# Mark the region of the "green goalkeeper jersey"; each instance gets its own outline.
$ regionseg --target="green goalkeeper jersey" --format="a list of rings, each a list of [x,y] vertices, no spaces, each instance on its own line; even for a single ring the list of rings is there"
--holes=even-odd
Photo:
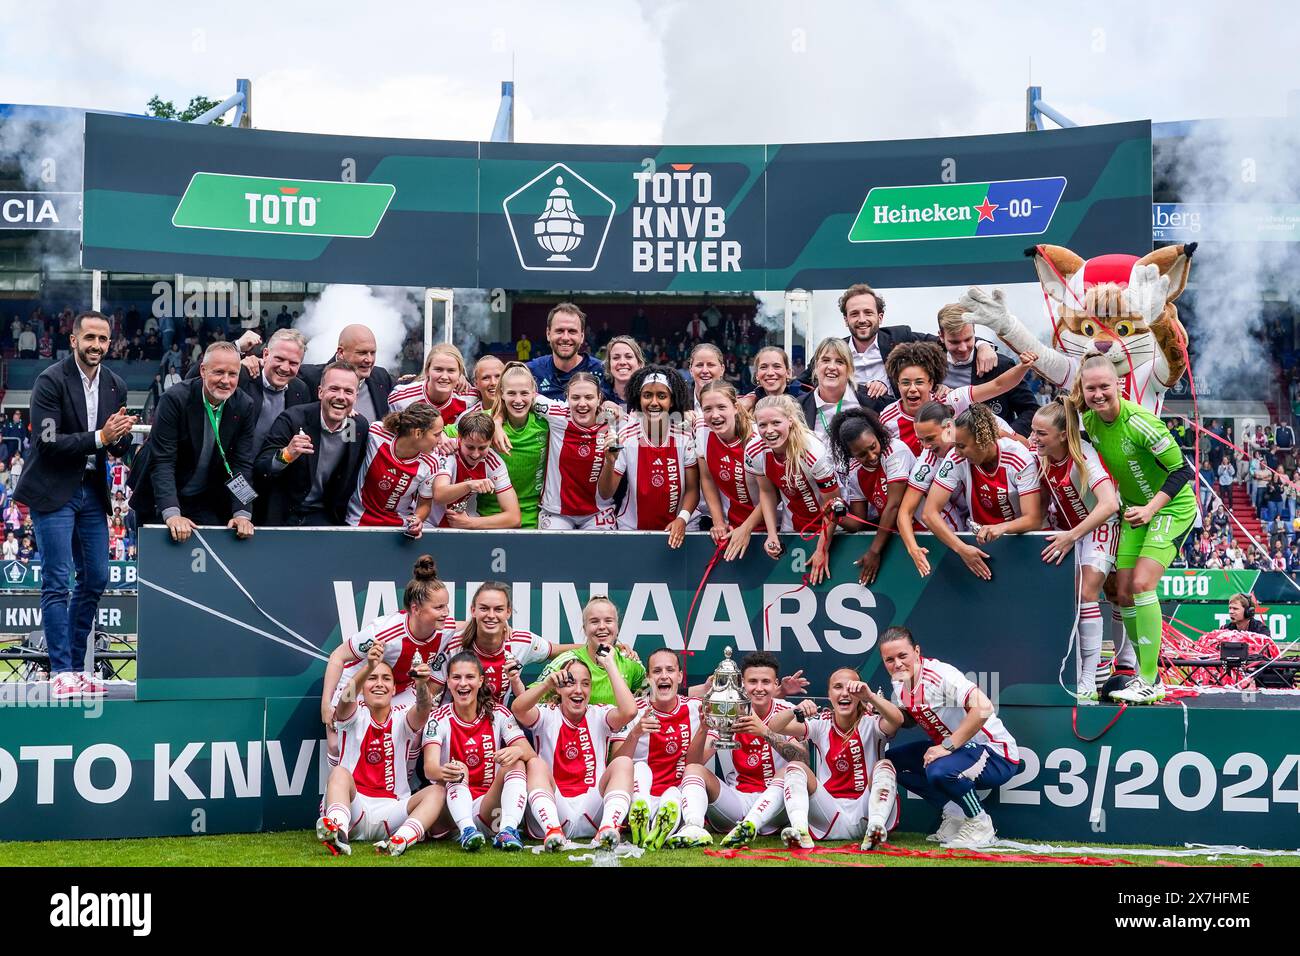
[[[531,412],[522,427],[514,428],[507,419],[501,424],[513,447],[509,455],[501,455],[520,505],[522,528],[537,528],[548,445],[549,427],[544,417]],[[482,494],[478,496],[478,513],[485,516],[499,513],[501,509],[495,495]]]
[[[534,686],[551,672],[560,668],[575,657],[586,665],[591,674],[591,688],[590,703],[614,705],[615,701],[608,673],[593,660],[585,644],[566,650],[548,663],[543,669],[541,676],[534,682]],[[616,666],[628,687],[634,694],[641,690],[646,682],[646,669],[641,663],[623,654],[621,650],[615,649]]]
[[[1163,485],[1168,475],[1184,465],[1183,453],[1162,421],[1137,403],[1121,399],[1119,414],[1114,422],[1106,423],[1093,409],[1086,410],[1081,418],[1087,435],[1117,485],[1121,501],[1125,507],[1142,507],[1150,502]],[[1169,503],[1195,507],[1192,486],[1186,483]]]

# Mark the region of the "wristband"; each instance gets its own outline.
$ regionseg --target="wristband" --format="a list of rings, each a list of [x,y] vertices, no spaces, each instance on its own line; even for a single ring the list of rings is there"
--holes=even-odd
[[[676,517],[681,520],[685,522],[689,522],[691,516],[691,512],[683,509],[678,512]]]
[[[278,452],[277,457],[281,463],[287,465],[292,464],[292,461],[285,457],[285,449],[283,448]]]

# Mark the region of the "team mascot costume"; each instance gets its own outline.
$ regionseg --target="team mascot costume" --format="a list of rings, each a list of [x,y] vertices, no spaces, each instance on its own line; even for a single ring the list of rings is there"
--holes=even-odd
[[[959,300],[972,322],[989,328],[1017,354],[1030,350],[1040,356],[1032,367],[1055,386],[1071,388],[1081,359],[1092,350],[1110,357],[1122,385],[1122,396],[1159,416],[1166,392],[1177,384],[1187,369],[1187,338],[1174,303],[1186,287],[1195,243],[1165,246],[1142,257],[1112,253],[1085,260],[1063,246],[1039,245],[1025,252],[1033,257],[1041,285],[1052,306],[1053,337],[1050,345],[1039,342],[1019,320],[1007,311],[1003,293],[972,288]]]
[[[1196,243],[1165,246],[1144,256],[1105,254],[1086,260],[1064,247],[1040,244],[1025,251],[1033,259],[1041,285],[1050,304],[1053,333],[1050,345],[1039,342],[1017,318],[1008,312],[1002,290],[970,289],[959,301],[970,321],[990,329],[1017,354],[1032,350],[1039,357],[1032,367],[1051,383],[1070,390],[1083,358],[1091,352],[1100,352],[1112,361],[1121,385],[1121,397],[1137,403],[1159,416],[1166,394],[1188,370],[1187,336],[1174,303],[1186,287]],[[1116,651],[1114,676],[1098,675],[1102,699],[1131,682],[1138,659],[1117,614],[1112,624]],[[1107,579],[1107,596],[1115,607],[1114,576]]]

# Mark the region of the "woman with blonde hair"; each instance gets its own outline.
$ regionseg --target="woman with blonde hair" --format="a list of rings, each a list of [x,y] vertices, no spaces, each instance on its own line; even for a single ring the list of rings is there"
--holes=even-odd
[[[414,403],[426,403],[437,409],[446,425],[453,425],[460,416],[481,406],[479,396],[457,390],[457,386],[466,378],[466,366],[460,350],[450,343],[439,343],[431,347],[425,359],[422,375],[419,379],[394,387],[388,398],[390,410],[399,411]]]
[[[861,406],[878,410],[881,402],[870,397],[865,386],[855,386],[853,378],[854,370],[852,354],[847,343],[841,338],[831,337],[823,340],[814,351],[810,371],[814,388],[799,399],[798,403],[807,426],[821,443],[826,443],[831,421],[843,409]]]
[[[831,454],[826,447],[807,427],[800,405],[789,394],[762,398],[755,407],[756,433],[745,448],[745,469],[758,479],[761,494],[779,495],[784,507],[781,530],[802,533],[820,528],[817,546],[810,564],[810,581],[815,584],[826,578],[832,521],[823,521],[823,516],[832,503],[840,498],[841,490]],[[773,554],[773,539],[769,538],[767,551]]]
[[[771,554],[779,553],[777,497],[774,492],[764,493],[756,477],[747,471],[744,464],[745,448],[753,432],[753,421],[730,383],[715,379],[700,389],[701,414],[696,424],[695,445],[700,468],[701,494],[707,510],[713,521],[711,533],[716,543],[728,542],[724,558],[729,561],[745,554],[752,533],[760,528],[767,533],[766,550]]]
[[[1042,406],[1032,419],[1032,434],[1038,449],[1039,468],[1052,502],[1049,517],[1055,532],[1047,537],[1041,558],[1048,564],[1060,564],[1072,552],[1076,564],[1077,620],[1077,696],[1084,700],[1097,700],[1096,675],[1101,656],[1103,624],[1098,600],[1107,576],[1114,570],[1119,534],[1119,501],[1114,482],[1092,445],[1082,436],[1077,411],[1060,398]]]
[[[497,384],[497,398],[492,413],[497,429],[494,442],[506,467],[520,507],[521,528],[537,528],[538,524],[549,439],[549,427],[545,415],[533,409],[538,397],[536,381],[527,366],[519,362],[510,362],[505,367]],[[485,516],[497,514],[502,510],[494,495],[486,494],[479,497],[478,513]]]

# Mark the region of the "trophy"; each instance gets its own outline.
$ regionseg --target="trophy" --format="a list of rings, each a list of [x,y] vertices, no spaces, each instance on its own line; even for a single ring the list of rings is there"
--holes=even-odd
[[[751,703],[742,690],[740,684],[741,671],[732,659],[733,651],[729,645],[724,651],[724,657],[715,670],[712,687],[704,699],[704,713],[707,726],[717,733],[718,738],[714,744],[716,750],[735,750],[739,745],[734,736],[734,725],[737,719],[751,713]]]
[[[424,662],[420,653],[417,650],[413,655],[409,665],[408,676],[413,680],[417,679],[416,669]]]

